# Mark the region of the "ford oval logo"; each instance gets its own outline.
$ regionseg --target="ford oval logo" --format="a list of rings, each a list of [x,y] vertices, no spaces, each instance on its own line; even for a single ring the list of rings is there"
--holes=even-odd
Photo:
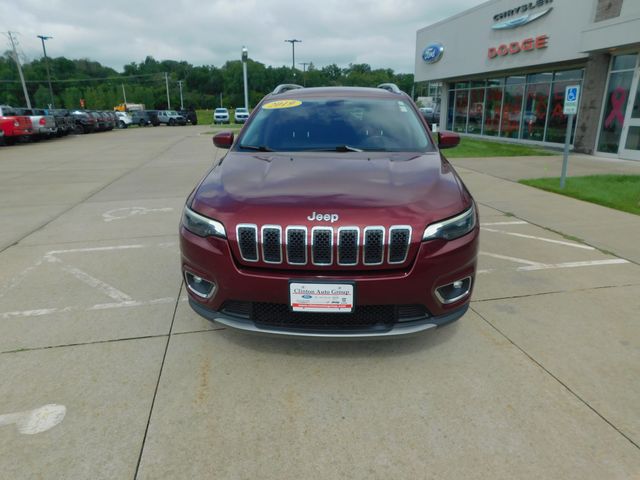
[[[306,299],[310,299],[313,297],[310,295],[304,294],[306,295],[302,295],[302,298]]]
[[[428,63],[435,63],[441,59],[444,51],[444,46],[440,43],[432,43],[425,47],[423,51],[422,56],[423,60]]]

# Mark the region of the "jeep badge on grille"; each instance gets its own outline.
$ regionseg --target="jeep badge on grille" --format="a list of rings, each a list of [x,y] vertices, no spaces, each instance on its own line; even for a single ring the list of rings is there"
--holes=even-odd
[[[332,214],[326,213],[327,214],[318,213],[314,211],[311,215],[306,218],[310,221],[328,221],[332,223],[338,221],[339,217],[339,216],[340,215],[331,213]]]

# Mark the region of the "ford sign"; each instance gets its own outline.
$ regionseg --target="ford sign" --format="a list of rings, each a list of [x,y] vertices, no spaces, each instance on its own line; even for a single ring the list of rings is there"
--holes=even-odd
[[[423,50],[422,57],[425,62],[430,64],[434,63],[438,61],[442,58],[444,50],[444,46],[440,43],[432,43]]]

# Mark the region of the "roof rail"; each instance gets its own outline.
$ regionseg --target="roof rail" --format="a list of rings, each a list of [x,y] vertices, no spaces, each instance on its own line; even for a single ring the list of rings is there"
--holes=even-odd
[[[303,86],[295,84],[280,84],[273,90],[272,94],[275,95],[283,93],[287,91],[296,89],[300,89],[304,88]]]
[[[378,85],[377,88],[383,89],[393,93],[403,93],[396,84],[392,83],[385,83]]]

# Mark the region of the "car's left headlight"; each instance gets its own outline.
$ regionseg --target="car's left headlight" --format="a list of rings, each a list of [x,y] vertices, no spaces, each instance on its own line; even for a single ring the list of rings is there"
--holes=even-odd
[[[473,203],[472,206],[461,214],[443,221],[431,224],[425,229],[423,236],[423,240],[441,239],[452,240],[460,237],[472,231],[476,224],[476,215]]]
[[[185,228],[196,235],[203,237],[214,236],[222,238],[226,238],[226,232],[222,223],[199,214],[192,210],[187,206],[185,206],[182,218],[182,223]]]

